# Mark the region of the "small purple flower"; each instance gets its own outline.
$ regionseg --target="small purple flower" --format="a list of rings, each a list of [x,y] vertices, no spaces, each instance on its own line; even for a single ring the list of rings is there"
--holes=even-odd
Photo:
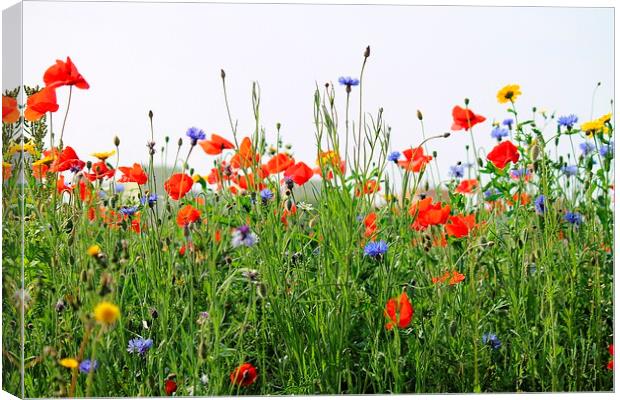
[[[513,123],[514,123],[513,119],[509,118],[507,119],[505,119],[502,123],[502,125],[507,126],[510,131],[512,128]]]
[[[575,176],[578,172],[578,167],[575,165],[569,165],[561,167],[561,170],[564,175],[568,177]]]
[[[545,212],[546,208],[545,204],[546,200],[545,196],[544,195],[540,195],[535,199],[534,203],[535,209],[538,214],[542,214]]]
[[[579,146],[583,154],[583,155],[587,155],[594,151],[595,150],[595,146],[593,143],[589,142],[581,142]]]
[[[251,232],[250,227],[246,225],[244,225],[234,230],[231,241],[231,245],[236,248],[242,246],[250,247],[254,245],[258,240],[258,238],[255,233]]]
[[[609,156],[610,158],[613,157],[614,149],[614,142],[612,141],[607,145],[603,144],[600,148],[600,155],[605,158]]]
[[[374,242],[372,241],[367,243],[364,248],[364,255],[371,257],[376,259],[382,257],[386,253],[388,249],[388,245],[385,241],[381,240],[382,241]]]
[[[487,190],[483,193],[485,200],[488,200],[495,196],[499,195],[501,193],[497,188],[493,188],[488,190]]]
[[[260,196],[264,204],[265,203],[266,203],[273,198],[273,193],[268,189],[264,189],[260,191]]]
[[[583,217],[580,213],[576,212],[567,212],[564,216],[565,221],[573,225],[580,226],[583,222]]]
[[[493,128],[491,132],[491,136],[495,139],[499,141],[501,141],[502,138],[507,137],[510,135],[509,130],[498,126],[498,127]]]
[[[520,168],[522,169],[515,169],[511,170],[510,175],[512,179],[517,180],[521,179],[528,180],[531,176],[531,172],[529,169],[525,168]]]
[[[346,86],[349,88],[353,86],[358,86],[359,84],[359,79],[357,79],[349,77],[340,77],[339,80],[338,80],[341,85]]]
[[[455,164],[457,165],[451,166],[449,168],[449,176],[459,179],[464,177],[464,165],[460,163]]]
[[[501,346],[501,342],[495,333],[484,333],[482,337],[482,342],[484,345],[488,345],[494,350],[498,350]]]
[[[117,193],[122,193],[124,191],[125,187],[123,184],[117,183],[114,188],[114,192]]]
[[[135,338],[129,340],[127,350],[130,353],[138,354],[142,356],[146,354],[146,353],[153,345],[152,339]]]
[[[89,374],[92,368],[93,373],[98,367],[98,362],[95,360],[91,361],[90,359],[84,359],[79,365],[79,371],[84,374]]]
[[[131,217],[132,216],[137,212],[138,208],[134,206],[124,206],[120,208],[119,212],[125,216],[127,217]]]
[[[397,151],[394,151],[389,154],[387,159],[392,162],[397,163],[401,155],[401,153]]]
[[[569,114],[571,115],[561,116],[559,117],[557,123],[558,121],[558,126],[563,127],[561,126],[568,128],[566,129],[571,130],[573,127],[578,121],[578,117],[573,114]]]
[[[156,202],[157,202],[158,196],[157,194],[150,194],[147,196],[143,196],[140,200],[141,204],[143,205],[148,203],[149,207],[153,207]]]
[[[194,146],[197,144],[198,140],[202,140],[206,139],[206,135],[204,131],[203,130],[196,127],[192,127],[187,130],[186,135],[191,138],[191,145]]]

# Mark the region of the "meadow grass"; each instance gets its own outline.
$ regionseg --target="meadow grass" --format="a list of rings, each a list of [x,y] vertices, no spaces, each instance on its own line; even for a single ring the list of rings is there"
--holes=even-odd
[[[284,149],[279,138],[270,151],[260,119],[260,88],[253,83],[252,94],[255,128],[245,149],[229,110],[233,147],[214,157],[213,185],[191,168],[192,157],[206,157],[195,140],[165,141],[153,134],[157,115],[148,118],[149,159],[143,168],[149,181],[121,194],[115,190],[119,174],[90,181],[83,176],[93,172],[93,161],[72,173],[54,165],[62,156],[61,131],[44,136],[58,127],[51,112],[34,121],[3,122],[3,156],[12,166],[3,170],[3,389],[20,393],[20,325],[24,323],[24,394],[31,397],[276,394],[467,393],[475,392],[612,391],[613,373],[608,366],[613,332],[613,176],[610,147],[613,128],[610,117],[593,121],[594,128],[561,125],[546,137],[537,118],[525,119],[517,112],[516,95],[506,103],[513,122],[507,131],[520,157],[501,169],[477,149],[469,113],[463,134],[472,136],[472,146],[461,151],[473,164],[464,170],[478,180],[471,190],[457,189],[466,177],[441,178],[437,164],[414,151],[411,159],[391,158],[390,131],[381,111],[365,114],[360,92],[359,113],[354,118],[350,92],[363,89],[363,67],[358,82],[343,81],[347,104],[344,130],[339,121],[334,99],[340,88],[328,84],[314,92],[315,141],[319,182],[302,186],[290,180],[305,177],[288,169],[262,177],[262,164]],[[194,176],[194,189],[177,201],[164,183],[175,172]],[[422,223],[422,202],[429,191],[447,212],[441,222]],[[557,156],[559,140],[581,140],[588,133],[595,150]],[[231,383],[231,372],[246,362],[256,367],[257,379],[246,386]],[[398,300],[396,317],[391,318],[385,304],[405,292],[414,310],[409,321]],[[428,135],[417,150],[449,145],[449,134]],[[119,307],[121,315],[107,319],[94,310],[105,300]],[[111,169],[139,161],[118,159],[123,140],[115,139],[116,154],[106,159]],[[188,204],[201,215],[189,223],[178,224],[179,210]],[[98,367],[85,373],[62,359],[96,360]],[[127,351],[130,339],[152,339],[142,355]],[[32,162],[41,158],[48,169],[36,178]],[[384,241],[387,248],[372,254],[367,246]],[[71,181],[66,190],[57,184],[59,175]],[[578,170],[573,176],[564,170],[573,163]],[[226,75],[221,73],[227,108]],[[521,179],[510,172],[526,168]],[[459,220],[471,215],[475,224]],[[578,222],[565,213],[579,213]],[[157,167],[160,155],[167,167]],[[159,197],[149,205],[149,193]],[[233,167],[235,154],[242,166]],[[270,188],[272,198],[260,190]],[[374,224],[365,219],[374,213]]]

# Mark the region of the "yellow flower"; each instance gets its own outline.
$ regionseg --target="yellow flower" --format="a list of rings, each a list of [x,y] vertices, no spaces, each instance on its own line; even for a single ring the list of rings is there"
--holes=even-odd
[[[115,149],[111,151],[105,152],[95,152],[90,155],[102,161],[104,161],[108,158],[116,153]]]
[[[97,245],[91,245],[87,250],[87,254],[92,257],[96,256],[101,252],[101,248]]]
[[[120,316],[120,309],[115,305],[109,302],[105,301],[100,303],[95,307],[94,312],[95,319],[99,322],[106,324],[111,324],[115,322]]]
[[[604,124],[610,121],[612,116],[611,112],[598,118],[597,121],[599,121]]]
[[[582,123],[580,129],[588,136],[590,136],[595,132],[603,129],[604,125],[604,123],[599,119],[595,120],[594,120]]]
[[[517,97],[523,93],[520,90],[520,86],[515,84],[510,84],[500,89],[497,95],[498,102],[502,104],[511,101],[513,102],[516,101]]]
[[[32,141],[23,144],[23,146],[20,144],[16,144],[18,143],[13,144],[9,147],[8,152],[9,155],[13,155],[20,152],[26,152],[30,154],[34,157],[38,156],[37,152]]]
[[[47,156],[43,158],[34,162],[33,162],[32,166],[35,167],[42,165],[49,165],[54,159],[54,158],[50,156]]]
[[[64,358],[59,361],[59,363],[60,365],[67,368],[72,369],[74,369],[78,367],[79,366],[79,362],[76,359],[72,358]]]

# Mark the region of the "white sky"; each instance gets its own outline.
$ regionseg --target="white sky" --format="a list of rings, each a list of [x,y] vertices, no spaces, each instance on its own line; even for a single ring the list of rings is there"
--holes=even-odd
[[[506,107],[496,103],[496,91],[507,83],[520,83],[523,94],[518,100],[518,109],[529,116],[532,105],[562,114],[576,113],[582,122],[590,118],[593,88],[601,81],[594,106],[594,116],[609,112],[613,89],[613,8],[544,8],[280,5],[90,3],[25,2],[24,7],[24,82],[31,85],[42,84],[42,72],[56,60],[70,56],[92,87],[88,91],[74,90],[64,143],[72,145],[84,160],[91,152],[112,149],[113,135],[121,137],[121,165],[147,160],[146,141],[150,137],[147,111],[154,110],[157,149],[168,134],[173,144],[192,125],[231,138],[221,87],[220,68],[225,68],[233,117],[239,120],[240,133],[249,135],[253,126],[250,91],[253,79],[262,85],[262,121],[272,142],[275,138],[275,123],[281,122],[284,141],[292,144],[296,158],[313,165],[315,158],[313,122],[313,91],[316,83],[336,82],[340,75],[358,76],[365,45],[371,45],[371,55],[365,72],[364,93],[365,110],[374,114],[383,106],[387,123],[392,127],[392,150],[402,150],[421,141],[421,132],[414,110],[423,110],[427,134],[438,134],[450,129],[452,107],[470,97],[472,110],[487,117],[487,122],[476,126],[477,144],[490,149],[494,142],[490,137],[491,121],[507,118]],[[436,141],[429,148],[439,151],[439,164],[445,178],[449,165],[464,159],[469,137],[461,131],[446,140]],[[213,159],[197,148],[189,163],[205,174]],[[54,120],[58,127],[65,110],[67,88],[58,91],[61,108]],[[340,121],[344,132],[344,88],[339,87]],[[354,88],[352,116],[356,122],[358,91]]]

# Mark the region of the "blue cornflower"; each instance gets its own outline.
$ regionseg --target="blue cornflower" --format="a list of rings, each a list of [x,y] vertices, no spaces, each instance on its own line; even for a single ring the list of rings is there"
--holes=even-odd
[[[378,258],[382,256],[386,253],[388,249],[388,244],[382,240],[377,242],[369,242],[365,245],[364,250],[364,255],[369,256],[374,258]]]
[[[96,360],[91,361],[90,359],[84,359],[79,365],[79,370],[81,373],[88,374],[91,370],[92,368],[93,372],[97,369],[99,364]]]
[[[563,174],[569,177],[574,176],[578,173],[578,167],[575,165],[566,165],[568,166],[563,166],[561,169],[561,170]]]
[[[140,200],[141,204],[143,205],[148,203],[149,207],[153,207],[156,202],[157,202],[158,196],[157,194],[150,194],[147,196],[143,196]]]
[[[565,221],[566,221],[571,224],[576,225],[581,225],[583,222],[583,217],[580,213],[576,212],[567,212],[564,216]]]
[[[494,196],[499,195],[501,192],[496,188],[486,190],[483,194],[486,201],[487,200]]]
[[[107,193],[103,190],[100,190],[98,193],[99,198],[104,200],[108,197]]]
[[[254,245],[258,241],[258,237],[255,233],[251,232],[250,227],[246,225],[244,225],[234,230],[231,241],[231,245],[234,247],[238,247],[242,246],[250,247]]]
[[[531,171],[527,168],[521,168],[519,169],[515,169],[511,170],[510,174],[511,178],[516,180],[523,179],[521,178],[528,180],[531,176]]]
[[[338,81],[339,81],[340,84],[348,87],[349,89],[351,86],[355,86],[359,85],[359,79],[357,79],[349,77],[340,77]]]
[[[187,130],[186,135],[191,138],[191,145],[193,146],[197,144],[198,140],[202,140],[206,139],[206,135],[204,131],[203,130],[196,127],[192,127]]]
[[[505,119],[502,123],[502,125],[507,126],[510,131],[514,122],[512,118],[507,118],[509,119]]]
[[[503,138],[509,136],[509,130],[498,126],[496,128],[495,126],[491,132],[491,136],[499,141]]]
[[[394,151],[389,154],[387,159],[392,162],[397,163],[401,155],[401,153],[397,151]]]
[[[603,157],[608,157],[606,156],[613,157],[614,149],[614,142],[612,141],[607,145],[601,145],[600,150],[600,155]]]
[[[561,126],[568,128],[566,129],[571,130],[573,127],[578,121],[578,117],[573,114],[569,114],[571,115],[564,116],[560,116],[557,121],[558,122],[558,126],[563,127]]]
[[[595,146],[593,143],[589,142],[581,142],[579,146],[581,150],[584,155],[587,155],[594,151],[596,147]]]
[[[260,191],[260,196],[263,202],[264,203],[265,203],[273,198],[273,194],[271,190],[267,189],[264,189]]]
[[[123,184],[117,183],[114,188],[114,192],[117,193],[122,193],[124,191],[125,187]]]
[[[134,206],[124,206],[120,208],[119,212],[125,216],[130,217],[134,215],[137,212],[138,208]]]
[[[453,177],[454,178],[463,178],[464,176],[464,165],[460,163],[457,164],[449,167],[449,176]]]
[[[502,343],[501,342],[497,336],[493,333],[484,333],[482,337],[482,342],[484,345],[488,345],[494,350],[496,350],[500,348]]]
[[[542,214],[544,213],[546,209],[545,204],[546,199],[544,195],[540,195],[535,199],[534,203],[536,212],[540,214]]]
[[[129,340],[127,350],[130,353],[138,354],[142,356],[146,354],[146,353],[153,345],[152,339],[135,338]]]

